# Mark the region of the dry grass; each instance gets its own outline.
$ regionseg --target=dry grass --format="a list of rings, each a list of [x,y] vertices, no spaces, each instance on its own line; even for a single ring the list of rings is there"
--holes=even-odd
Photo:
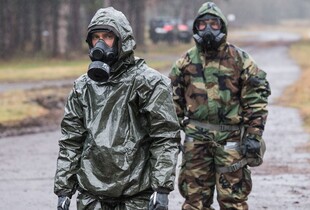
[[[82,74],[86,72],[90,61],[86,54],[84,57],[79,59],[73,60],[52,60],[37,59],[31,60],[27,59],[13,60],[8,62],[0,61],[0,82],[23,82],[28,81],[51,80],[57,80],[62,79],[75,78]],[[143,58],[147,61],[148,65],[157,70],[169,69],[172,65],[171,58],[169,61],[169,56],[175,54],[179,55],[188,48],[191,46],[188,44],[177,44],[169,45],[163,42],[156,45],[151,44],[143,50],[137,50],[135,54],[139,57]]]
[[[303,40],[299,42],[292,45],[290,49],[290,53],[291,57],[295,60],[302,70],[299,80],[294,84],[287,88],[283,96],[289,96],[291,97],[281,97],[278,102],[284,105],[295,107],[299,109],[301,112],[306,130],[310,132],[310,61],[309,57],[310,53],[310,40]]]
[[[57,108],[59,102],[63,102],[69,91],[69,88],[63,87],[65,88],[50,88],[29,90],[25,91],[21,90],[0,93],[0,126],[14,126],[30,119],[42,118],[50,114],[51,109]],[[41,80],[56,80],[68,78],[75,78],[86,72],[89,62],[90,62],[86,55],[84,59],[67,61],[59,60],[22,60],[6,62],[0,62],[0,82],[33,82]],[[160,43],[157,45],[149,45],[147,49],[136,51],[136,56],[143,58],[146,60],[149,66],[160,71],[163,70],[168,70],[172,65],[172,60],[171,55],[180,55],[191,45],[177,44],[172,46],[165,43]],[[59,109],[63,110],[63,104],[60,105]]]
[[[8,92],[1,94],[0,95],[1,99],[0,104],[0,111],[1,115],[0,119],[0,123],[3,124],[9,125],[14,123],[15,121],[19,121],[23,120],[25,116],[34,118],[43,115],[47,113],[47,110],[37,104],[35,104],[31,102],[31,98],[29,99],[26,95],[24,91],[11,91],[13,92]]]
[[[63,87],[61,88],[48,88],[32,90],[18,90],[6,92],[0,94],[1,99],[0,102],[0,125],[8,127],[14,126],[25,120],[33,119],[45,116],[49,114],[51,110],[56,109],[63,109],[64,101],[69,92],[70,87]]]
[[[90,61],[86,56],[81,59],[68,61],[56,60],[23,60],[7,62],[0,62],[0,82],[17,82],[46,80],[55,80],[67,78],[75,78],[85,72]],[[290,97],[283,97],[279,99],[279,103],[287,106],[291,106],[300,109],[303,117],[306,129],[310,132],[310,61],[309,57],[310,53],[310,42],[309,40],[310,34],[309,30],[305,30],[309,25],[309,21],[300,26],[293,22],[288,22],[277,28],[270,27],[270,30],[287,31],[288,27],[291,32],[299,33],[303,37],[303,41],[296,43],[291,46],[290,53],[292,57],[298,64],[302,68],[302,72],[299,81],[286,89],[284,96],[290,95]],[[28,118],[35,118],[45,116],[51,107],[44,107],[44,99],[53,101],[61,101],[68,94],[69,88],[61,88],[58,90],[52,89],[21,91],[13,91],[0,94],[0,125],[14,124],[19,121],[22,121]],[[136,56],[144,58],[151,67],[160,71],[170,69],[173,60],[182,54],[194,44],[177,44],[169,45],[163,42],[156,45],[149,44],[142,49],[137,48]],[[240,39],[239,35],[234,37],[233,29],[229,36],[231,40]],[[261,27],[256,27],[251,30],[261,30]]]
[[[69,61],[57,60],[21,60],[17,61],[15,60],[8,62],[4,63],[0,63],[0,81],[7,82],[21,82],[30,81],[49,80],[53,80],[70,78],[79,76],[86,71],[88,62],[85,58],[80,60]]]
[[[301,73],[298,81],[287,88],[277,102],[283,105],[293,107],[299,109],[303,118],[304,126],[307,131],[310,132],[310,61],[309,57],[310,53],[310,20],[291,20],[289,21],[283,21],[280,25],[276,26],[261,26],[263,27],[255,26],[251,29],[253,31],[258,30],[285,32],[299,34],[301,38],[301,40],[297,42],[290,45],[289,53],[291,57],[297,64],[301,69]],[[310,148],[310,144],[308,147]]]

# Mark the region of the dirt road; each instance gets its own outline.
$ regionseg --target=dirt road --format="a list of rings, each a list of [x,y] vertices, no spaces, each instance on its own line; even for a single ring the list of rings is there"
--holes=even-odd
[[[257,168],[252,168],[253,180],[253,190],[249,198],[250,209],[259,210],[267,209],[272,210],[281,210],[285,209],[292,210],[303,210],[310,209],[310,154],[303,149],[307,141],[309,141],[309,136],[303,131],[301,119],[297,110],[290,108],[278,106],[274,104],[275,100],[282,92],[285,87],[295,81],[298,77],[300,71],[293,61],[288,58],[286,46],[272,46],[263,48],[255,47],[246,49],[255,59],[262,68],[267,71],[272,90],[272,95],[269,108],[270,112],[269,117],[264,135],[267,145],[267,150],[264,164]],[[13,137],[0,138],[0,209],[7,210],[49,210],[56,209],[57,198],[53,193],[53,178],[55,171],[56,161],[58,150],[57,141],[60,135],[59,130],[56,131]],[[179,210],[182,202],[182,199],[176,189],[170,196],[170,210]],[[71,209],[75,209],[75,201],[72,202]],[[215,206],[218,210],[218,206],[215,201]]]

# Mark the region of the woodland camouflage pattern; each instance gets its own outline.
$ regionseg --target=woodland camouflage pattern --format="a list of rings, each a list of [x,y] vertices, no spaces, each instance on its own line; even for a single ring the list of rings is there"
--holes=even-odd
[[[271,94],[265,71],[259,69],[249,54],[226,41],[220,46],[217,54],[207,54],[197,45],[187,51],[174,65],[169,76],[172,81],[175,107],[181,124],[184,117],[194,120],[217,125],[240,125],[244,127],[245,135],[253,135],[257,140],[262,141],[262,136],[268,112],[266,108],[268,96]],[[241,131],[211,131],[188,123],[183,128],[188,139],[184,141],[185,152],[179,179],[179,190],[186,199],[182,209],[212,209],[213,195],[215,184],[218,192],[218,199],[221,209],[237,209],[241,210],[248,209],[246,202],[247,197],[251,190],[251,184],[250,171],[245,167],[232,173],[219,174],[215,172],[215,167],[222,166],[229,166],[243,158],[238,147],[233,149],[228,147],[228,143],[235,143],[240,146],[241,136]],[[197,18],[207,13],[215,15],[221,18],[225,33],[227,34],[227,22],[225,17],[217,6],[209,2],[202,5],[198,13]]]

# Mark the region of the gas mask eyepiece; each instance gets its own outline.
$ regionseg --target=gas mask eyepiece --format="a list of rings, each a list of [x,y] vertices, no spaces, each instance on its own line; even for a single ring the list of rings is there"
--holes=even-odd
[[[110,65],[111,65],[116,61],[117,57],[117,53],[115,48],[113,47],[109,47],[103,40],[99,40],[95,45],[94,47],[90,49],[90,51],[89,56],[92,61],[89,66],[87,74],[93,80],[99,82],[104,82],[108,80],[110,76]]]
[[[90,51],[89,55],[91,60],[94,61],[102,61],[107,63],[111,63],[116,58],[116,54],[117,54],[114,48],[113,47],[109,47],[103,40],[99,40],[95,45]]]
[[[223,38],[227,35],[222,32],[222,26],[220,18],[217,17],[212,15],[206,14],[206,15],[202,17],[197,19],[194,24],[196,25],[194,25],[196,32],[193,37],[198,44],[200,44],[207,50],[215,51],[220,45],[223,42]]]

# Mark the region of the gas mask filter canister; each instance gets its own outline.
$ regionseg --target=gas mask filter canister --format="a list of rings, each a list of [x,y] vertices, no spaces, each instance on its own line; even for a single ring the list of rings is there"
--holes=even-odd
[[[93,80],[99,82],[104,82],[108,80],[110,76],[110,65],[114,63],[116,61],[117,57],[117,53],[115,48],[113,47],[109,47],[104,41],[100,39],[95,45],[94,47],[90,49],[89,56],[92,61],[89,65],[87,75]]]

